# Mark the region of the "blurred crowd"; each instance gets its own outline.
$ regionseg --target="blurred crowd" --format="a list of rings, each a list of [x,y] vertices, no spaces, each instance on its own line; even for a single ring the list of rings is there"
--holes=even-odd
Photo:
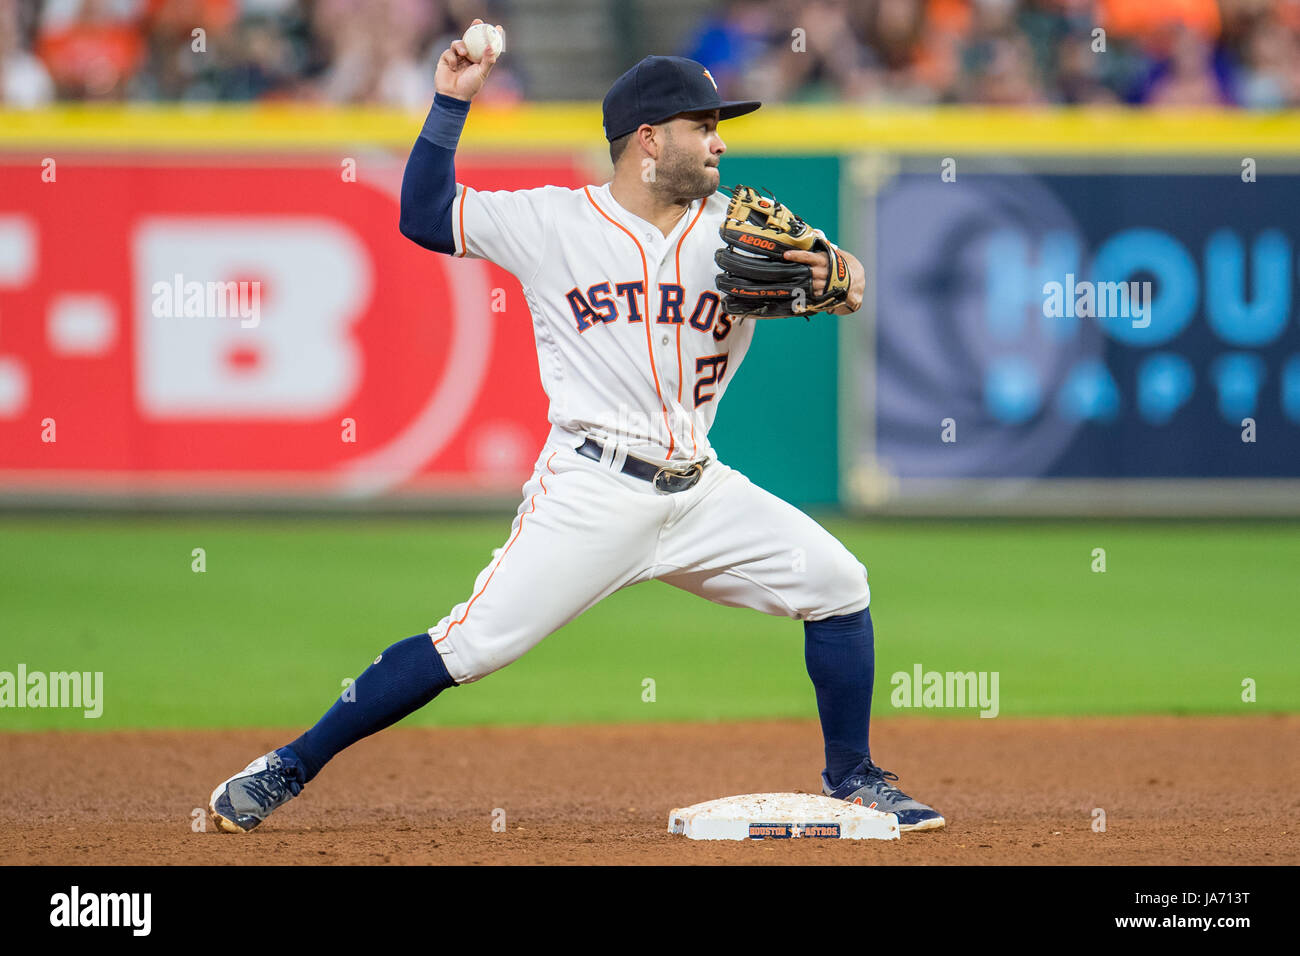
[[[1300,0],[729,0],[700,3],[698,21],[677,51],[705,63],[726,96],[779,101],[839,101],[906,104],[971,103],[1016,105],[1112,103],[1278,109],[1300,105]],[[0,104],[27,109],[55,101],[240,101],[280,99],[422,107],[430,100],[436,57],[475,15],[510,25],[510,4],[478,0],[0,0]],[[484,95],[509,101],[530,94],[516,61],[504,60]],[[642,0],[639,16],[657,16],[655,0]],[[588,0],[594,12],[611,3],[635,3],[639,0]],[[560,63],[534,63],[533,69],[564,69]],[[545,0],[514,0],[515,5],[544,6]]]
[[[859,0],[809,0],[798,4],[769,0],[731,0],[706,21],[686,54],[707,64],[727,93],[773,100],[825,100],[911,104],[1109,104],[1236,107],[1274,110],[1300,104],[1300,0]]]
[[[496,5],[478,0],[0,0],[0,105],[34,107],[53,101],[226,101],[285,100],[425,107],[432,98],[434,70],[438,56],[474,17],[493,12]],[[487,94],[500,100],[519,96],[518,83],[507,67],[496,74]]]

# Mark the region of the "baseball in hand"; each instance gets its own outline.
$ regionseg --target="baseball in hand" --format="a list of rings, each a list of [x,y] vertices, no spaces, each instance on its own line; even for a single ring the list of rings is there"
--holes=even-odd
[[[469,27],[462,38],[467,50],[469,59],[477,63],[482,59],[489,46],[498,57],[503,49],[503,36],[492,24],[478,23]]]

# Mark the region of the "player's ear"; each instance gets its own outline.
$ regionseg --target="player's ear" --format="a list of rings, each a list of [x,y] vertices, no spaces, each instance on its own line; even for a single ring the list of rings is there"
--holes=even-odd
[[[643,123],[636,132],[636,138],[646,152],[653,158],[657,159],[663,139],[662,128]]]

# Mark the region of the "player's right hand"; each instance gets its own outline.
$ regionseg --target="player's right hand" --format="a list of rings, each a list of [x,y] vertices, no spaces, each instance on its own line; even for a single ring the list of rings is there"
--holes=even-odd
[[[482,88],[497,59],[496,55],[490,48],[486,50],[481,61],[476,63],[469,59],[465,45],[461,39],[456,39],[442,54],[437,64],[435,76],[435,88],[437,92],[469,102]],[[497,29],[505,39],[504,29],[498,24]],[[471,25],[484,22],[476,17]]]

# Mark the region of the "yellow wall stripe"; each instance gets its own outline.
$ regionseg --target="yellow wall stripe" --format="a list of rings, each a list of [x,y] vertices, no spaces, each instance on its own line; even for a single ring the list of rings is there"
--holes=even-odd
[[[830,106],[770,107],[723,125],[724,137],[733,151],[788,154],[879,149],[896,153],[959,154],[982,153],[1076,154],[1211,153],[1238,155],[1300,153],[1300,111],[1271,114],[1213,111],[1055,110],[1033,111],[977,108],[875,109]],[[342,149],[365,146],[408,148],[418,133],[424,114],[367,108],[327,108],[272,104],[247,106],[64,106],[43,112],[0,111],[0,148],[43,152],[59,148],[205,150],[238,147],[256,149]],[[512,108],[475,106],[462,143],[468,147],[497,150],[564,150],[604,148],[598,104],[543,104]]]

